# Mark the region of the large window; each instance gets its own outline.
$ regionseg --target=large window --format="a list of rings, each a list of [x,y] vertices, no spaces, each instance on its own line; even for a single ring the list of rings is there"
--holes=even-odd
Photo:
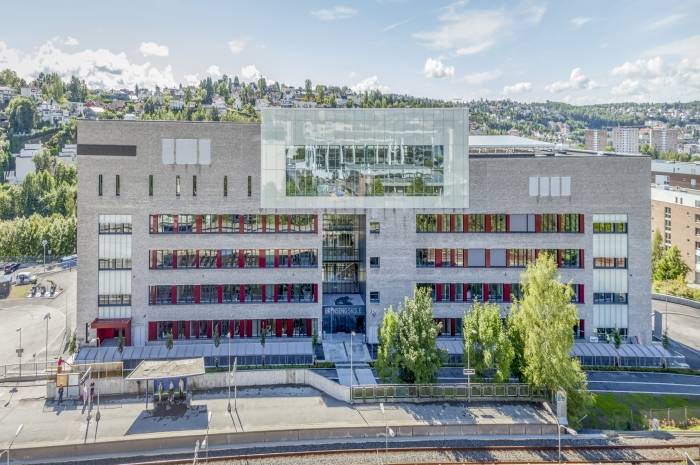
[[[307,145],[286,147],[286,196],[321,196],[325,197],[340,196],[440,196],[443,189],[444,146],[440,145],[403,145],[399,146],[381,145]]]
[[[202,285],[200,292],[200,303],[204,304],[211,303],[218,303],[218,290],[219,286],[213,285]]]
[[[612,268],[627,269],[627,258],[619,257],[614,258],[610,257],[597,257],[593,259],[593,264],[594,268]]]
[[[580,258],[578,249],[564,249],[560,251],[561,261],[561,267],[566,268],[578,268],[580,265]]]
[[[219,233],[218,222],[218,215],[214,214],[207,214],[202,215],[201,228],[202,233]]]
[[[621,234],[627,234],[627,222],[595,222],[593,225],[593,232],[596,234],[612,234],[616,233]]]
[[[180,214],[178,217],[178,233],[191,233],[195,231],[195,215],[188,215]]]
[[[560,214],[560,232],[571,233],[576,233],[580,232],[579,214]]]
[[[190,304],[195,303],[194,292],[194,285],[178,285],[177,288],[177,304]]]
[[[196,253],[194,249],[177,250],[177,268],[196,268]]]
[[[240,300],[240,285],[232,284],[222,285],[222,303],[238,303]]]
[[[240,216],[235,214],[221,214],[222,226],[222,232],[227,233],[240,232]]]
[[[541,231],[545,233],[555,233],[558,231],[557,224],[557,214],[541,214]]]
[[[481,214],[473,214],[469,216],[468,232],[485,232],[485,215]]]
[[[491,232],[507,232],[506,215],[504,214],[490,214],[491,220]]]
[[[199,268],[217,268],[217,250],[211,249],[205,249],[203,250],[199,250]]]
[[[435,267],[435,249],[416,249],[416,267]]]
[[[593,295],[594,304],[628,304],[628,294],[626,293],[595,292]]]
[[[160,269],[166,269],[173,268],[173,250],[155,250],[156,255],[156,259],[155,268]]]

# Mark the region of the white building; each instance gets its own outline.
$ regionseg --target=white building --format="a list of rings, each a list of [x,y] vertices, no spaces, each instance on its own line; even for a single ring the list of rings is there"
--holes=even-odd
[[[668,152],[678,152],[678,143],[679,129],[670,129],[663,127],[659,128],[653,128],[651,131],[650,145],[659,153]]]
[[[77,144],[66,144],[61,150],[57,156],[57,161],[69,165],[76,166],[77,158]]]
[[[15,155],[15,171],[14,182],[19,183],[23,182],[27,175],[36,171],[35,165],[32,158],[41,150],[43,144],[25,144],[24,148],[21,149],[20,153]]]
[[[35,87],[21,87],[20,91],[20,95],[24,97],[28,97],[33,99],[38,100],[41,98],[41,90]]]
[[[634,154],[639,153],[639,128],[635,127],[614,127],[612,131],[612,141],[615,152],[622,153],[630,153]]]
[[[8,103],[10,99],[15,95],[16,95],[16,91],[10,87],[4,86],[0,86],[0,104]]]
[[[51,100],[52,101],[44,101],[36,108],[41,121],[49,123],[53,125],[63,124],[67,123],[70,118],[69,111],[61,108],[55,101]]]

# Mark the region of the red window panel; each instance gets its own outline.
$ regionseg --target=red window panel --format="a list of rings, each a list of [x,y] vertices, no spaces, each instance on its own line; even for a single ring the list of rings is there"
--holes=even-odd
[[[278,284],[274,284],[273,287],[273,300],[274,302],[278,302],[279,298],[279,286]]]
[[[176,285],[172,285],[171,288],[171,303],[173,304],[177,304],[177,287]]]
[[[506,214],[506,232],[510,232],[510,215],[508,214]]]
[[[313,328],[313,323],[312,319],[307,319],[305,320],[306,328],[306,334],[309,338],[310,337],[312,336]]]
[[[158,232],[158,215],[150,215],[150,234],[154,234]]]
[[[562,228],[561,223],[561,215],[557,213],[556,218],[557,232],[561,232]]]
[[[223,285],[218,285],[217,288],[217,301],[219,304],[223,303]]]
[[[449,299],[451,302],[455,301],[456,297],[456,283],[450,283],[450,294]]]
[[[486,213],[484,223],[484,228],[485,232],[491,232],[492,230],[491,214],[487,214]]]
[[[442,249],[435,249],[435,267],[442,267]]]
[[[157,251],[153,250],[152,252],[151,250],[151,265],[150,267],[151,269],[155,269],[157,265]]]
[[[248,337],[251,337],[253,332],[252,329],[253,320],[246,320],[246,333]]]
[[[178,321],[173,321],[171,322],[172,326],[172,336],[174,340],[178,339],[178,329],[179,329],[178,325]]]
[[[266,231],[267,215],[262,215],[261,222],[261,229],[264,234]]]
[[[579,268],[584,268],[585,266],[584,249],[579,249]]]
[[[557,249],[556,252],[556,257],[557,267],[561,267],[562,265],[562,251],[559,249]]]
[[[244,215],[239,215],[239,231],[240,233],[244,233]]]
[[[451,336],[455,336],[456,334],[456,320],[455,318],[451,318],[450,321],[450,327],[451,325],[450,334]]]
[[[201,302],[201,285],[195,285],[194,288],[194,303],[196,304],[200,304]]]
[[[585,293],[584,284],[578,284],[578,302],[582,304],[585,303]]]
[[[197,339],[199,336],[199,321],[193,321],[192,324],[192,332],[195,336]]]
[[[198,248],[196,251],[195,249],[195,268],[199,268],[200,266],[200,252]]]
[[[217,228],[219,233],[221,233],[223,229],[223,215],[217,215]]]
[[[279,249],[275,249],[274,254],[274,267],[277,268],[279,267]]]
[[[483,283],[483,301],[486,302],[489,300],[489,286],[487,283]]]
[[[469,230],[469,221],[470,215],[466,214],[465,214],[463,218],[463,230],[464,232],[468,232]]]
[[[536,214],[535,217],[535,232],[537,233],[541,232],[542,220],[542,215],[540,214]]]
[[[155,306],[156,302],[157,289],[155,286],[151,286],[150,289],[150,304]]]
[[[243,303],[245,300],[245,285],[241,284],[240,286],[239,293],[239,302]]]
[[[463,283],[463,301],[468,301],[468,292],[470,285],[469,283]]]
[[[578,216],[579,224],[579,233],[584,233],[585,225],[584,215],[583,214],[579,214]]]
[[[490,267],[490,249],[485,249],[484,253],[485,257],[485,267]]]
[[[289,284],[287,286],[287,293],[286,300],[287,302],[291,302],[292,300],[292,286],[293,285]]]
[[[174,233],[178,233],[179,231],[179,216],[177,215],[173,215],[173,231]]]
[[[217,250],[216,259],[216,268],[218,269],[222,268],[222,253],[221,249],[219,249]]]
[[[173,269],[177,269],[177,250],[172,250],[172,257]]]
[[[148,322],[148,340],[151,341],[155,341],[157,338],[157,322],[156,322],[150,321],[152,322]]]
[[[186,339],[190,339],[190,321],[185,321],[184,324],[184,338]]]
[[[504,283],[503,286],[503,302],[511,302],[511,292],[510,287],[512,286],[508,283]]]
[[[238,250],[239,255],[238,256],[238,268],[244,268],[245,262],[244,250],[243,249],[239,249],[241,250]]]
[[[195,218],[195,232],[197,233],[201,233],[202,231],[202,215],[196,215]]]
[[[208,320],[206,323],[206,332],[207,338],[212,338],[213,334],[213,322],[212,320]]]
[[[276,337],[280,337],[282,336],[283,328],[283,324],[284,320],[280,319],[276,319],[275,322],[275,335]]]
[[[464,267],[468,267],[469,257],[469,249],[463,249],[463,253]]]
[[[319,284],[315,283],[312,285],[313,291],[313,296],[314,302],[318,302],[318,285]]]
[[[440,284],[436,284],[436,300],[437,302],[441,302],[442,300],[442,285]]]
[[[450,249],[450,266],[453,267],[456,265],[456,261],[455,258],[456,253],[455,249]]]
[[[579,336],[580,338],[584,338],[585,336],[585,321],[584,319],[580,319],[579,322]]]
[[[454,214],[453,214],[451,215],[450,216],[450,232],[455,232],[455,225],[456,223]]]
[[[259,267],[261,268],[265,268],[266,264],[266,259],[265,255],[266,251],[265,249],[259,249]]]
[[[439,214],[437,216],[437,232],[442,232],[443,230],[443,215]]]
[[[294,320],[292,319],[287,319],[286,322],[287,337],[293,337],[294,331]]]

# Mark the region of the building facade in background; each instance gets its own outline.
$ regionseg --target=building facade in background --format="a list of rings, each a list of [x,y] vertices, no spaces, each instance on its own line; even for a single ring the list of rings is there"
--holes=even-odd
[[[639,128],[635,127],[614,127],[612,130],[612,145],[615,151],[615,152],[629,154],[639,154]]]
[[[606,337],[618,328],[627,341],[650,342],[650,250],[649,157],[617,155],[601,156],[585,151],[557,152],[553,146],[515,138],[483,138],[470,149],[467,109],[273,109],[262,110],[262,124],[135,121],[78,121],[78,235],[79,271],[77,333],[80,340],[112,344],[120,333],[133,345],[163,344],[170,333],[177,344],[209,343],[219,335],[247,341],[265,332],[271,340],[291,342],[317,334],[320,340],[354,331],[375,345],[385,308],[398,305],[420,285],[432,290],[435,318],[442,323],[441,338],[461,337],[462,317],[474,300],[497,302],[506,314],[524,270],[540,253],[552,253],[564,281],[572,284],[580,320],[573,330],[577,338]]]
[[[672,152],[678,152],[678,141],[679,131],[677,128],[671,129],[661,127],[663,128],[652,128],[650,132],[650,144],[657,153]]]
[[[607,129],[587,129],[585,136],[585,149],[593,151],[604,151],[607,146],[608,141],[607,138]]]

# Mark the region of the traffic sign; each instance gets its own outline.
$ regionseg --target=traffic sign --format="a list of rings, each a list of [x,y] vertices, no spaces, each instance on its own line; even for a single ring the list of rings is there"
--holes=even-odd
[[[474,375],[475,373],[475,369],[465,369],[464,368],[463,373],[465,376]]]
[[[16,349],[16,352],[18,356],[21,356],[23,354],[24,350],[23,348],[20,348]]]

